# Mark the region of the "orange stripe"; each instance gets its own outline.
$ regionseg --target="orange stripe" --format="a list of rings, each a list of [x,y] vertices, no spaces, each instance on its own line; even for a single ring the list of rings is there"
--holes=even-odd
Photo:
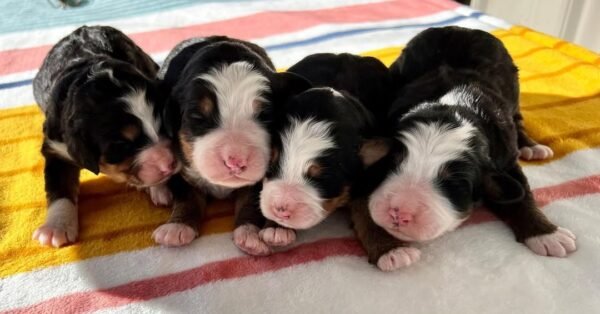
[[[564,106],[571,105],[595,99],[600,97],[600,93],[592,95],[583,97],[573,98],[569,98],[557,101],[521,106],[521,111],[537,111],[535,110],[554,108]]]
[[[533,75],[523,78],[520,79],[520,82],[524,82],[538,79],[551,77],[559,75],[564,74],[579,67],[586,65],[590,66],[590,63],[582,61],[580,61],[572,64],[561,69],[551,72],[547,72]]]
[[[557,134],[552,135],[538,138],[538,142],[543,143],[552,147],[552,143],[559,141],[563,141],[566,139],[572,140],[574,139],[578,139],[591,134],[600,134],[600,127],[596,127],[592,128],[589,128],[572,132]]]

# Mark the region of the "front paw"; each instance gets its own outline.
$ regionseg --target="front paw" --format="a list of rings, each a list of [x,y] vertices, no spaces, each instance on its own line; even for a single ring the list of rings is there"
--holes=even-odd
[[[377,262],[377,266],[380,270],[385,271],[392,271],[396,270],[400,268],[406,267],[416,262],[420,259],[421,253],[419,249],[411,247],[398,247],[381,256]]]
[[[520,148],[519,151],[520,158],[524,160],[543,160],[548,159],[553,157],[554,153],[552,149],[545,145],[537,144],[533,146],[525,146]]]
[[[259,231],[258,227],[250,224],[245,224],[236,228],[233,233],[233,240],[235,245],[241,250],[250,255],[261,256],[265,256],[271,254],[271,250],[269,246],[259,238]]]
[[[159,206],[169,206],[172,204],[173,198],[172,192],[170,190],[166,185],[163,184],[155,186],[152,186],[147,189],[147,193],[149,194],[152,201],[154,205]]]
[[[274,246],[284,246],[288,245],[292,243],[296,240],[296,232],[292,229],[280,227],[270,227],[260,230],[259,235],[260,239],[262,239],[267,245]]]
[[[77,238],[78,234],[78,225],[77,221],[72,222],[55,224],[57,223],[47,223],[41,226],[34,231],[32,238],[38,241],[45,246],[52,246],[56,248],[60,247],[69,243],[75,242]]]
[[[558,229],[552,233],[531,237],[525,240],[526,246],[538,255],[558,257],[565,257],[570,253],[576,251],[576,236],[569,230],[558,226]]]
[[[190,243],[197,237],[197,233],[195,229],[188,225],[181,223],[167,223],[160,226],[153,232],[152,236],[155,242],[162,245],[174,247],[178,246],[182,246]]]

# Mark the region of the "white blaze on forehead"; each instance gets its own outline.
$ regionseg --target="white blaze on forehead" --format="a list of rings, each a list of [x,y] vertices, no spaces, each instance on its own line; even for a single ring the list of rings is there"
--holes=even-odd
[[[436,177],[441,167],[449,161],[458,158],[461,153],[469,149],[469,143],[475,131],[475,127],[467,122],[463,122],[463,124],[455,128],[448,125],[437,123],[417,123],[414,128],[401,132],[398,136],[398,140],[404,143],[407,149],[407,155],[396,171],[403,176],[407,176],[418,182],[425,180],[429,181]]]
[[[216,95],[220,116],[220,123],[221,127],[230,128],[240,127],[240,122],[254,118],[255,112],[255,108],[254,103],[258,101],[265,101],[262,95],[269,91],[268,79],[258,71],[248,62],[236,62],[213,70],[206,74],[201,75],[197,77],[211,84],[213,91]]]
[[[321,121],[316,121],[311,118],[303,121],[292,119],[291,125],[282,135],[283,152],[281,158],[281,179],[290,183],[304,183],[303,175],[308,169],[312,161],[320,156],[325,151],[336,146],[330,134],[331,122]]]
[[[438,101],[442,104],[453,106],[462,106],[466,107],[471,108],[474,103],[478,101],[480,95],[476,91],[478,90],[474,87],[470,87],[466,85],[462,85],[454,88],[441,97]]]
[[[134,90],[122,98],[127,105],[127,111],[138,118],[142,123],[142,127],[146,135],[155,143],[159,143],[159,138],[160,120],[154,117],[153,108],[153,104],[149,103],[147,99],[145,90]]]

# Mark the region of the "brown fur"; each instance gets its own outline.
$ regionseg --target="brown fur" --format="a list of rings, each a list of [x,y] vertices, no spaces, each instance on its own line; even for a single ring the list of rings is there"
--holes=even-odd
[[[342,193],[338,196],[334,198],[330,199],[324,201],[322,205],[323,207],[329,214],[336,210],[336,209],[341,207],[347,204],[350,199],[350,187],[346,185],[343,189]]]

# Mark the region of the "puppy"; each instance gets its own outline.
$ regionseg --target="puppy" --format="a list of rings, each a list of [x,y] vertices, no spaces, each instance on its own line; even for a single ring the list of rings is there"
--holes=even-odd
[[[552,224],[536,206],[526,178],[518,162],[519,155],[525,159],[544,159],[553,156],[550,148],[536,143],[525,132],[519,108],[518,71],[503,44],[487,32],[454,27],[427,29],[409,42],[402,54],[391,66],[392,80],[400,89],[390,111],[390,124],[395,140],[391,155],[371,173],[371,180],[381,182],[375,189],[368,200],[354,208],[354,214],[361,217],[357,231],[367,250],[370,260],[384,270],[391,270],[411,264],[419,259],[420,252],[415,248],[408,247],[406,243],[432,240],[456,228],[467,218],[476,204],[480,201],[508,225],[518,240],[539,255],[563,257],[576,249],[575,237],[570,231]],[[368,205],[368,214],[363,210]]]
[[[305,58],[288,70],[309,79],[316,87],[307,90],[291,98],[278,112],[274,136],[271,165],[262,184],[262,189],[256,187],[253,199],[236,219],[235,242],[240,249],[252,255],[268,255],[271,251],[271,247],[287,245],[295,240],[295,229],[308,229],[319,223],[339,207],[345,206],[350,199],[354,183],[364,168],[386,154],[385,141],[375,138],[377,131],[373,115],[387,112],[391,80],[387,68],[379,61],[370,57],[361,57],[348,54],[316,54]]]
[[[176,161],[170,149],[170,142],[165,139],[161,130],[161,102],[154,79],[159,66],[123,33],[111,27],[97,26],[89,27],[83,26],[61,40],[50,50],[33,82],[34,96],[45,116],[42,152],[45,158],[44,176],[48,204],[48,215],[45,223],[34,232],[33,237],[42,244],[57,247],[76,240],[78,233],[78,217],[77,206],[80,169],[84,168],[96,174],[102,173],[114,180],[142,188],[159,185],[176,171]],[[151,193],[156,204],[169,202],[169,192],[160,186],[152,188]]]
[[[178,146],[177,153],[184,166],[181,175],[173,178],[169,183],[174,193],[174,211],[169,221],[154,231],[154,238],[157,243],[170,246],[186,245],[196,237],[197,221],[204,209],[208,197],[225,198],[232,195],[239,200],[244,199],[241,191],[233,195],[234,191],[253,185],[262,179],[266,171],[270,155],[270,132],[273,108],[296,89],[306,89],[311,85],[305,80],[290,73],[276,73],[272,63],[264,50],[255,44],[222,36],[195,38],[180,43],[168,56],[158,75],[164,90],[168,90],[170,94],[167,112],[170,134],[177,139]]]

